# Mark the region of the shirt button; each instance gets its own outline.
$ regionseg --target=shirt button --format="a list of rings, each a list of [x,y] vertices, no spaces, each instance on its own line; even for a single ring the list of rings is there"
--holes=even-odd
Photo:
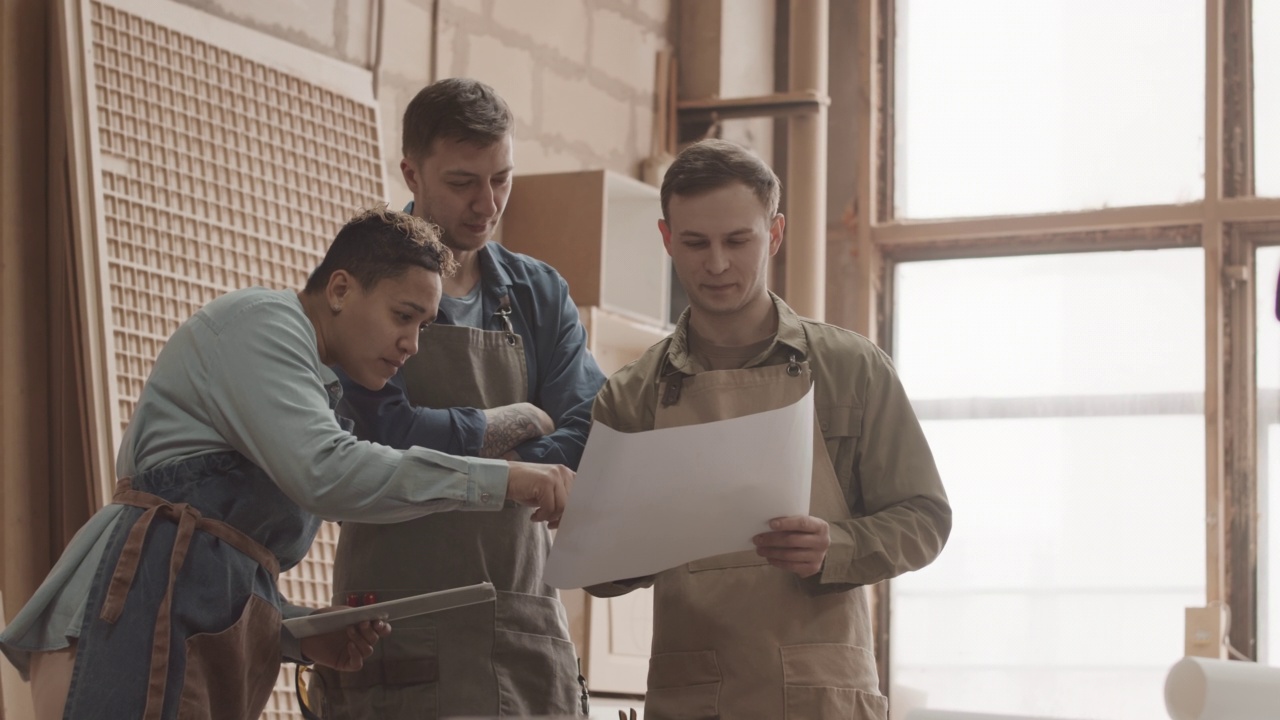
[[[489,503],[491,496],[490,492],[481,492],[480,499],[482,503]]]
[[[825,431],[828,430],[829,424],[829,423],[825,421],[821,421],[820,424],[821,430]]]

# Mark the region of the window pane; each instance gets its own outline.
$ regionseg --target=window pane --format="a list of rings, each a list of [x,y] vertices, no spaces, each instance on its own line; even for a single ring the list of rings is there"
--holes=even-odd
[[[1020,397],[1103,394],[1204,393],[1204,315],[1202,250],[1185,250],[1015,257],[906,263],[898,267],[899,293],[896,301],[895,360],[904,377],[910,378],[913,399],[953,397]]]
[[[1203,198],[1204,50],[1204,0],[965,0],[896,0],[895,215],[909,219],[1033,213],[1193,201]]]
[[[947,547],[935,565],[892,582],[891,674],[894,716],[915,706],[955,710],[1126,720],[1166,720],[1162,686],[1169,667],[1183,655],[1183,608],[1203,604],[1205,588],[1202,250],[1183,250],[908,263],[897,268],[895,360],[924,425],[954,508],[955,525]]]
[[[1259,196],[1280,197],[1280,0],[1253,0],[1252,9],[1253,29],[1254,78],[1255,187]]]
[[[1258,585],[1260,594],[1258,615],[1259,661],[1273,665],[1280,665],[1280,328],[1275,315],[1276,280],[1280,273],[1280,247],[1265,247],[1256,252],[1257,298],[1256,374],[1258,389],[1258,471],[1260,516]]]

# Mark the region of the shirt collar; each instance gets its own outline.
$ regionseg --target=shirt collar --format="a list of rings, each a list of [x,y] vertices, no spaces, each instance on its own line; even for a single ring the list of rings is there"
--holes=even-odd
[[[808,353],[806,336],[801,318],[775,293],[768,291],[778,317],[778,328],[774,341],[765,351],[748,363],[746,367],[753,367],[761,364],[774,354],[780,345],[795,351],[797,359],[805,359]],[[689,354],[688,343],[688,327],[690,310],[686,309],[680,317],[672,334],[659,374],[659,378],[669,374],[678,373],[692,375],[696,372]]]

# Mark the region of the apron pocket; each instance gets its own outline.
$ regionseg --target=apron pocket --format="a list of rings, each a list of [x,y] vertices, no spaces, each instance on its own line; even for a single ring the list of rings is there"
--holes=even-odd
[[[666,653],[652,656],[649,663],[648,686],[644,704],[645,717],[654,720],[714,720],[719,717],[718,700],[721,683],[721,675],[714,650]]]
[[[785,686],[785,720],[803,720],[847,718],[855,720],[888,720],[888,701],[884,696],[857,690],[827,687],[803,687]]]
[[[178,720],[237,720],[258,715],[269,701],[278,673],[281,655],[280,639],[281,617],[278,609],[255,594],[251,594],[239,618],[231,627],[216,633],[197,633],[185,640],[186,659],[183,685],[179,701]]]
[[[567,616],[561,603],[553,597],[499,591],[496,601],[493,662],[498,686],[500,711],[502,715],[580,714],[580,689],[578,681],[577,657],[574,645],[567,637]]]
[[[852,645],[831,643],[783,646],[781,650],[787,718],[856,718],[860,720],[886,720],[888,708],[887,698],[880,694],[874,656],[868,649]]]
[[[689,572],[700,572],[710,570],[716,570],[759,566],[768,564],[768,560],[753,550],[737,552],[714,556],[693,561],[688,564]]]
[[[393,631],[388,637],[380,640],[373,654],[365,660],[363,667],[359,671],[339,673],[341,688],[365,688],[377,685],[388,686],[412,685],[437,682],[439,678],[439,667],[436,628],[395,629],[393,625]]]
[[[373,653],[359,671],[339,673],[328,668],[318,668],[324,683],[325,706],[329,712],[322,716],[327,720],[379,720],[385,717],[410,717],[428,719],[439,717],[438,683],[439,671],[437,635],[435,627],[419,628],[393,628],[391,635],[380,640]]]

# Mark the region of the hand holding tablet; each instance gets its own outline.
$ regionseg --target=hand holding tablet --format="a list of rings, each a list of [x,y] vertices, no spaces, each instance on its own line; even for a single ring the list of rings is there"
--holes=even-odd
[[[300,639],[339,630],[345,627],[369,620],[384,620],[391,621],[495,600],[496,592],[492,584],[488,582],[356,607],[283,620],[283,624],[295,638]]]

